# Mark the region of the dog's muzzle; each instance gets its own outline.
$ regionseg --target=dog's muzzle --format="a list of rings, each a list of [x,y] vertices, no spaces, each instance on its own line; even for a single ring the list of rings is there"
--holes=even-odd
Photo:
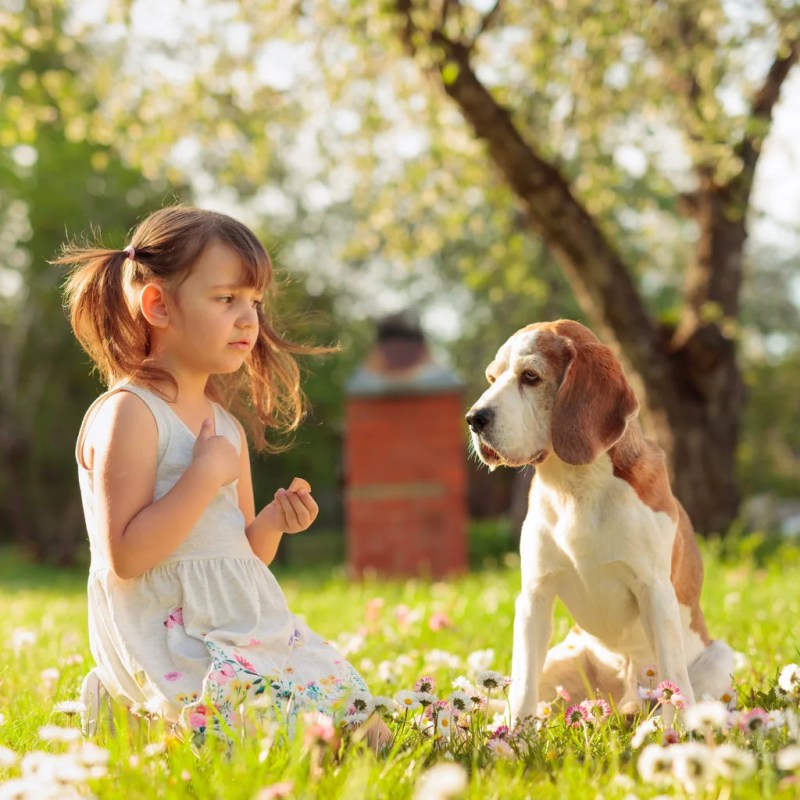
[[[472,409],[467,413],[466,418],[467,424],[473,432],[480,435],[483,430],[494,420],[494,413],[492,409],[488,408],[480,408],[478,409]]]

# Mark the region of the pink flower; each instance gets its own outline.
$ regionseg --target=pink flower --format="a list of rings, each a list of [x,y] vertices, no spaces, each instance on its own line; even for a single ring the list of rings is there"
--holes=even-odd
[[[172,682],[179,680],[183,674],[180,672],[174,671],[165,674],[164,677],[165,680]]]
[[[502,739],[507,738],[509,732],[509,728],[507,725],[501,724],[491,733],[490,739]]]
[[[429,628],[433,631],[438,631],[452,627],[453,624],[449,617],[443,612],[434,612],[430,617],[428,621]]]
[[[652,686],[657,677],[657,668],[655,664],[648,664],[641,668],[639,675],[643,682]]]
[[[256,795],[255,800],[274,800],[274,798],[281,798],[290,796],[294,790],[294,783],[291,781],[281,781],[264,788]]]
[[[306,725],[304,736],[304,741],[306,746],[318,743],[330,743],[335,738],[335,731],[333,720],[327,715],[317,712],[307,712],[301,715]]]
[[[255,666],[244,657],[237,653],[234,653],[234,657],[237,662],[246,669],[251,671],[255,671]]]
[[[587,711],[580,705],[572,705],[565,711],[565,719],[569,727],[578,728],[583,727],[587,721]]]
[[[372,621],[376,620],[379,618],[385,603],[384,598],[376,597],[371,599],[367,602],[365,615],[367,620]]]
[[[207,713],[207,708],[203,705],[199,705],[194,707],[188,716],[189,726],[195,729],[205,727],[207,723],[206,719]]]
[[[746,733],[753,733],[765,729],[768,723],[768,716],[763,708],[755,708],[745,712],[740,716],[739,725],[742,731]]]
[[[668,680],[665,680],[658,684],[656,688],[659,693],[660,691],[660,696],[663,701],[669,703],[673,694],[680,694],[680,689],[676,684]]]
[[[209,674],[209,679],[219,684],[224,684],[235,677],[235,672],[233,668],[230,664],[225,664],[218,670],[214,671]]]
[[[176,626],[184,626],[184,621],[183,619],[182,606],[169,614],[164,622],[164,626],[170,629]]]
[[[611,709],[609,705],[605,700],[599,698],[592,700],[584,700],[580,705],[586,710],[587,720],[597,725],[605,721],[611,715]]]
[[[566,702],[570,702],[571,698],[569,694],[563,686],[557,684],[556,689],[556,693],[560,698]]]
[[[429,676],[425,676],[418,679],[415,683],[413,688],[415,692],[433,693],[435,690],[435,679]]]
[[[411,609],[406,604],[401,604],[395,607],[394,612],[395,618],[398,623],[403,626],[409,623],[411,615]]]
[[[676,743],[680,742],[680,734],[673,728],[668,728],[663,732],[662,739],[662,745],[665,746]]]
[[[669,699],[669,703],[677,709],[682,709],[686,708],[687,704],[686,698],[682,694],[678,693],[673,693]]]

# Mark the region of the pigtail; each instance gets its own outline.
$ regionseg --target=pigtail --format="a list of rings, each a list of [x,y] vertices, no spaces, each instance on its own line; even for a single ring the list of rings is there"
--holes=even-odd
[[[52,263],[71,267],[64,286],[66,307],[75,336],[91,358],[106,384],[111,385],[126,377],[133,377],[139,373],[148,348],[146,328],[135,320],[125,292],[124,270],[128,256],[128,252],[68,244]]]

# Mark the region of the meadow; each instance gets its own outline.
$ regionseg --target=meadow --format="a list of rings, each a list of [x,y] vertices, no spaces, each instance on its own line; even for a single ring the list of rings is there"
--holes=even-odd
[[[356,734],[332,730],[325,720],[310,720],[290,737],[270,723],[258,722],[231,747],[213,740],[200,749],[155,718],[132,718],[118,710],[114,735],[104,727],[90,741],[81,737],[75,706],[81,679],[90,666],[83,573],[30,565],[11,549],[0,549],[0,798],[215,798],[256,800],[278,797],[319,798],[592,798],[625,799],[663,796],[723,798],[800,797],[800,753],[797,710],[800,699],[800,673],[786,666],[800,661],[800,548],[787,543],[776,545],[754,535],[703,545],[707,568],[703,604],[711,635],[726,639],[739,654],[729,709],[720,702],[704,704],[701,714],[682,711],[673,729],[662,730],[657,713],[629,719],[596,706],[588,717],[562,698],[549,698],[537,727],[508,732],[497,715],[505,701],[501,678],[510,672],[511,628],[519,575],[516,555],[484,558],[470,574],[448,582],[368,580],[348,582],[341,566],[328,564],[274,569],[293,610],[339,646],[366,679],[374,694],[407,702],[420,677],[433,678],[436,702],[427,711],[390,704],[384,709],[394,742],[376,756]],[[554,636],[562,639],[571,623],[559,606]],[[455,692],[454,680],[469,699],[480,694],[489,702],[475,706]],[[458,702],[467,706],[460,714],[452,710]]]

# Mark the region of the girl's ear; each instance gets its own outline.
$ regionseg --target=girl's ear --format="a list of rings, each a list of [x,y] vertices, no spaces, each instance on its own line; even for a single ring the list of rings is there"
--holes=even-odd
[[[158,328],[166,328],[169,321],[169,314],[166,301],[166,296],[164,288],[160,285],[156,283],[149,283],[142,288],[139,295],[139,306],[144,317],[151,326]]]

